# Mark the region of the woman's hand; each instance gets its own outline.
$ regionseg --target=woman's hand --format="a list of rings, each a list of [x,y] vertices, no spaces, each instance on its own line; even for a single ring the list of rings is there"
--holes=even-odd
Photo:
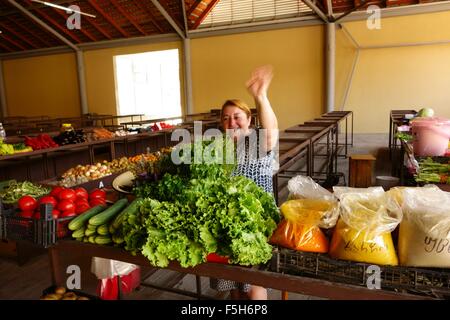
[[[251,95],[256,99],[266,97],[269,85],[273,76],[273,68],[270,64],[256,68],[252,73],[251,77],[246,83],[247,88]]]

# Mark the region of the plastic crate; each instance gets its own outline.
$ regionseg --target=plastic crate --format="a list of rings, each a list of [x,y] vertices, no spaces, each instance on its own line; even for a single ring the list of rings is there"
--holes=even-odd
[[[367,287],[367,283],[368,277],[372,274],[367,272],[368,268],[372,264],[333,259],[324,254],[297,251],[283,248],[279,248],[274,252],[269,269],[273,271],[288,274],[305,276],[319,279],[364,287]],[[450,269],[434,268],[422,268],[395,266],[385,266],[379,265],[381,273],[381,289],[396,292],[404,292],[418,295],[444,299],[450,299]]]
[[[67,237],[70,233],[68,227],[69,221],[76,217],[67,217],[56,219],[52,219],[52,210],[53,208],[51,204],[42,204],[40,209],[41,215],[41,219],[37,219],[22,217],[18,216],[19,210],[15,208],[9,209],[4,209],[0,208],[1,212],[0,216],[1,216],[0,222],[2,231],[1,233],[3,239],[18,241],[27,241],[32,243],[35,245],[46,248],[56,243],[58,238],[59,239]]]

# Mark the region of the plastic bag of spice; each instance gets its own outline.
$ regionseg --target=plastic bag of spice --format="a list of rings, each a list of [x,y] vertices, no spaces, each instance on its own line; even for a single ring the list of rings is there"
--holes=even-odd
[[[450,193],[441,190],[435,186],[432,187],[414,188],[404,188],[402,191],[404,217],[400,225],[398,244],[399,256],[400,264],[404,266],[429,267],[433,267],[450,268]]]
[[[330,256],[334,258],[353,261],[371,263],[382,265],[398,265],[398,260],[392,239],[391,232],[395,229],[402,219],[402,211],[396,197],[380,188],[358,189],[336,187],[335,192],[340,200],[340,217],[333,234],[329,252]]]
[[[296,250],[314,252],[324,253],[328,251],[329,244],[328,240],[320,228],[330,228],[335,225],[339,212],[339,207],[337,201],[330,192],[322,188],[309,177],[298,176],[291,179],[288,184],[288,188],[290,192],[290,200],[286,201],[280,208],[283,218],[270,238],[270,243]]]

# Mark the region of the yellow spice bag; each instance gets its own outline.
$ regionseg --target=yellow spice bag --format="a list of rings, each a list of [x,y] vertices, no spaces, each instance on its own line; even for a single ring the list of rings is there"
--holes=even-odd
[[[283,218],[277,227],[270,239],[270,243],[296,250],[323,253],[328,252],[329,243],[328,240],[319,227],[323,222],[323,220],[334,214],[333,211],[338,211],[338,203],[334,201],[323,200],[319,199],[296,199],[287,201],[280,207]]]
[[[392,238],[391,233],[397,226],[401,220],[402,214],[400,207],[395,198],[389,193],[376,191],[340,193],[341,207],[340,218],[335,229],[333,234],[329,252],[330,256],[334,258],[383,265],[398,265],[398,259],[395,250]]]

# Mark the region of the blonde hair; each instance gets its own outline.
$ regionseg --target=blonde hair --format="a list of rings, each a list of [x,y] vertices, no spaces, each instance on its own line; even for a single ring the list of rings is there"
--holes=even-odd
[[[236,107],[244,111],[248,118],[251,118],[251,111],[248,105],[244,102],[238,99],[232,99],[225,101],[226,102],[222,105],[221,112],[221,119],[225,108],[229,106]]]

